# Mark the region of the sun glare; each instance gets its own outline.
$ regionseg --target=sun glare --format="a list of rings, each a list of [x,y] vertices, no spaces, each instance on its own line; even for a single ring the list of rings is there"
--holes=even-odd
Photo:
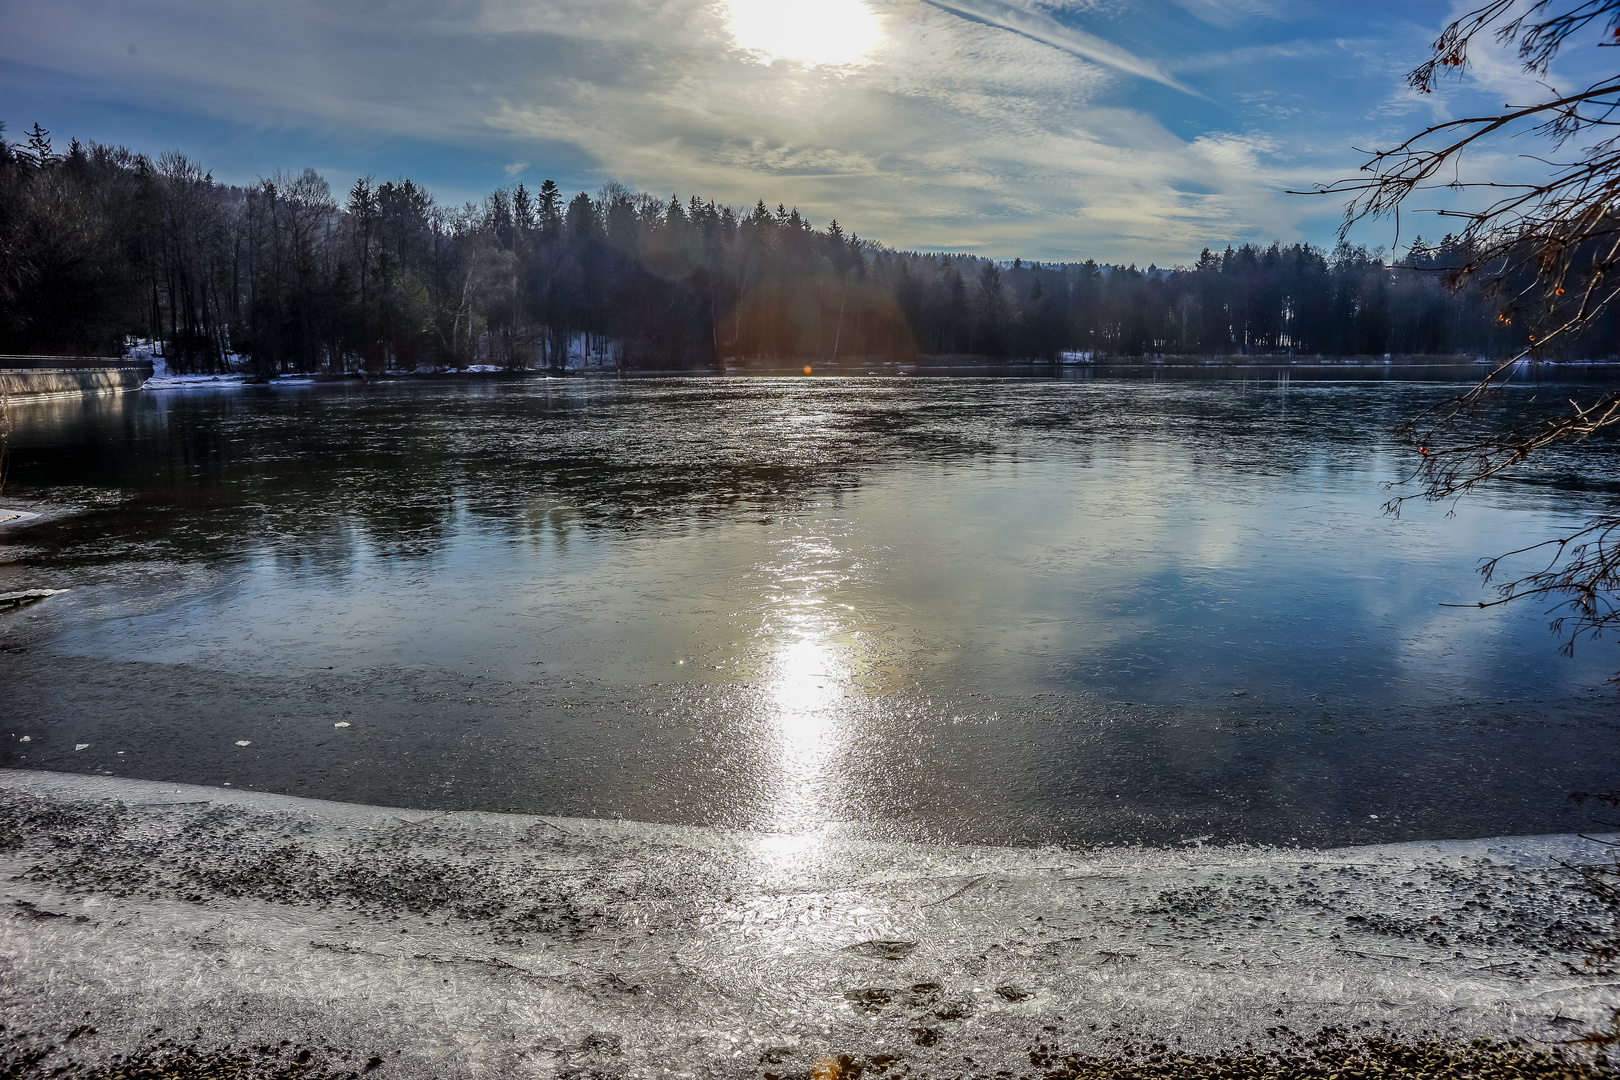
[[[784,59],[819,65],[848,64],[859,60],[879,43],[881,31],[878,19],[863,0],[726,0],[729,28],[738,45],[773,59]]]
[[[839,731],[846,673],[838,650],[812,637],[786,643],[775,654],[769,687],[773,725],[776,730],[773,829],[786,833],[803,833],[823,826],[830,811],[831,777],[827,770],[843,739]]]

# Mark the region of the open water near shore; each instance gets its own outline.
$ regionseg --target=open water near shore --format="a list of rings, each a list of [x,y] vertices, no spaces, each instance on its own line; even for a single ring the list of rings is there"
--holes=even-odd
[[[1557,455],[1455,506],[1379,510],[1410,460],[1389,431],[1463,383],[1307,378],[793,378],[495,379],[177,390],[15,406],[8,504],[42,516],[0,528],[0,589],[72,589],[0,621],[0,766],[160,779],[414,808],[502,810],[817,834],[1021,844],[1219,841],[1322,845],[1575,831],[1602,814],[1569,794],[1620,787],[1620,650],[1606,640],[1561,657],[1542,607],[1446,608],[1491,598],[1474,569],[1479,559],[1562,534],[1620,494],[1612,441]],[[1596,385],[1521,383],[1511,401],[1592,394]]]

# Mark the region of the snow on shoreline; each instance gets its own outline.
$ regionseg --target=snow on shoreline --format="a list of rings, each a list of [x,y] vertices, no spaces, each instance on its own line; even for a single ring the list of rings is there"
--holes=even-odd
[[[260,381],[246,371],[250,363],[247,357],[237,354],[228,354],[224,360],[228,373],[210,375],[180,374],[170,371],[160,346],[148,341],[136,341],[126,348],[124,356],[127,361],[151,363],[154,374],[143,383],[142,389],[149,390],[238,387]],[[321,381],[311,373],[275,375],[266,381],[273,386],[292,386],[313,385]],[[507,369],[495,365],[476,364],[460,369],[461,373],[480,374],[505,373]],[[446,374],[435,369],[421,369],[417,371],[391,370],[385,373],[388,378],[424,374]]]
[[[238,387],[252,384],[255,380],[250,376],[242,374],[221,375],[155,375],[142,385],[142,389],[153,390],[185,389],[203,387]],[[295,386],[316,385],[324,381],[312,375],[278,375],[260,384],[272,386]],[[472,366],[457,372],[433,373],[438,374],[478,374],[507,373],[506,369],[483,366]],[[384,377],[391,378],[409,377],[418,373],[410,372],[387,372]]]
[[[9,917],[0,926],[0,1001],[12,1030],[65,1031],[91,1015],[99,1032],[82,1053],[118,1053],[156,1024],[213,1043],[300,1041],[388,1054],[390,1076],[556,1076],[561,1068],[603,1068],[627,1076],[758,1076],[763,1055],[793,1074],[825,1054],[894,1055],[925,1076],[972,1056],[982,1071],[1027,1071],[1028,1050],[1040,1042],[1103,1055],[1144,1034],[1192,1052],[1266,1043],[1278,1025],[1305,1033],[1333,1023],[1448,1035],[1559,1039],[1601,1026],[1620,997],[1615,980],[1582,974],[1581,929],[1602,919],[1559,863],[1592,858],[1592,844],[1572,836],[1390,845],[1322,852],[1251,848],[1115,849],[1087,852],[826,840],[596,820],[386,809],[155,782],[0,770],[0,829],[22,843],[0,853]]]
[[[242,386],[248,383],[248,377],[243,375],[155,375],[143,382],[142,389],[151,390],[174,389],[210,386]]]

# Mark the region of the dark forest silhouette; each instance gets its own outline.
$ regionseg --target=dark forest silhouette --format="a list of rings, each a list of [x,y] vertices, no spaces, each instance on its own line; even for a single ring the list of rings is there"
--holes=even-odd
[[[445,207],[412,181],[358,181],[340,203],[317,173],[278,174],[246,188],[218,184],[201,166],[174,152],[152,159],[122,147],[73,143],[59,154],[37,124],[25,142],[0,149],[0,353],[84,354],[117,351],[130,336],[161,341],[174,371],[215,372],[238,354],[259,374],[463,366],[557,367],[578,353],[628,367],[669,369],[845,359],[961,355],[1010,360],[1049,360],[1071,351],[1099,356],[1226,355],[1512,354],[1523,335],[1474,284],[1450,292],[1440,271],[1468,257],[1454,242],[1415,247],[1401,267],[1346,243],[1329,252],[1307,245],[1229,248],[1173,270],[1078,263],[1001,263],[971,256],[896,251],[844,232],[836,221],[823,230],[784,206],[740,211],[700,199],[657,198],[612,185],[567,199],[554,183],[498,189],[479,204]],[[1606,354],[1614,335],[1606,320],[1564,347],[1571,355]]]

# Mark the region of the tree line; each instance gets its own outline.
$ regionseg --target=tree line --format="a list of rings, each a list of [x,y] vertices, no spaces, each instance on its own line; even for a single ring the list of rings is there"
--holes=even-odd
[[[480,202],[446,206],[413,181],[360,179],[340,199],[312,169],[228,186],[179,152],[152,158],[122,147],[72,142],[59,153],[37,123],[20,144],[0,140],[0,353],[107,354],[132,337],[161,342],[172,370],[209,374],[242,360],[257,374],[466,367],[555,368],[585,360],[643,370],[966,355],[1007,361],[1168,355],[1510,354],[1525,337],[1494,290],[1471,279],[1462,289],[1449,288],[1443,270],[1467,258],[1455,240],[1415,245],[1400,266],[1344,242],[1332,251],[1302,244],[1206,250],[1192,266],[1170,268],[991,260],[969,255],[897,251],[847,232],[834,220],[823,230],[786,206],[738,209],[694,196],[664,199],[612,184],[567,198],[554,182],[500,188]],[[1613,330],[1605,321],[1565,348],[1606,354]]]

